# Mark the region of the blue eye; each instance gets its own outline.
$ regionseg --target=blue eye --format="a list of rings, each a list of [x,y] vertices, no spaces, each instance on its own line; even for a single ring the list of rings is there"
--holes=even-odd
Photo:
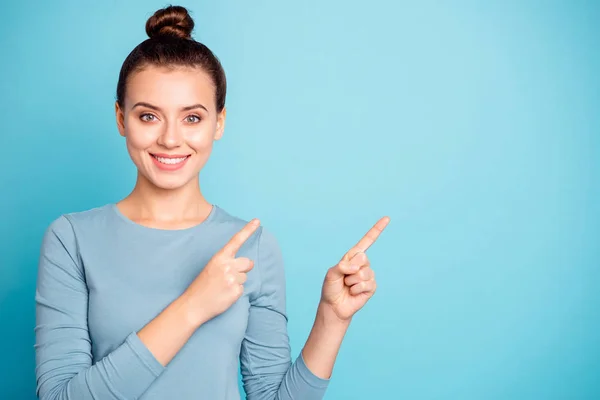
[[[200,122],[201,118],[196,115],[191,115],[187,117],[186,116],[186,120],[191,123],[195,123]],[[190,119],[191,117],[191,121]]]
[[[142,121],[149,122],[153,121],[156,117],[152,114],[146,113],[140,116],[140,118]],[[151,117],[151,119],[145,118],[147,117]]]

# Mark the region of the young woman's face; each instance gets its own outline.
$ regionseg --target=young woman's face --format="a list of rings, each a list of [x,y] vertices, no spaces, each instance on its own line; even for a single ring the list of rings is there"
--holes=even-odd
[[[225,109],[219,114],[216,110],[214,84],[205,72],[199,69],[185,68],[168,69],[151,66],[129,76],[123,110],[116,104],[117,124],[121,135],[125,137],[128,151],[140,174],[157,187],[165,189],[173,189],[181,187],[195,179],[209,158],[214,140],[219,140],[223,133],[225,118]]]

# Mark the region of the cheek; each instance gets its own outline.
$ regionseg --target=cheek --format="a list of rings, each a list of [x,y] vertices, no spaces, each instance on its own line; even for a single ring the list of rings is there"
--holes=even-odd
[[[157,129],[147,128],[140,129],[140,127],[134,126],[128,129],[127,136],[127,143],[129,148],[133,150],[144,150],[152,146],[153,143],[155,143],[159,134]]]
[[[214,129],[202,129],[200,130],[191,131],[186,134],[186,142],[188,146],[197,152],[200,153],[208,151],[212,148],[214,137]]]

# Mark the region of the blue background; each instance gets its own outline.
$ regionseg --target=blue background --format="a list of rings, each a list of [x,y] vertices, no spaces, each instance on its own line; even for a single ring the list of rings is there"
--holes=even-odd
[[[278,236],[287,264],[289,328],[295,358],[310,331],[325,271],[383,215],[390,215],[392,223],[368,253],[380,283],[376,296],[356,317],[343,344],[326,399],[600,399],[600,106],[600,3],[591,1],[301,1],[184,1],[198,24],[193,36],[208,45],[223,62],[229,82],[227,127],[200,179],[208,199],[242,218],[257,217]],[[113,106],[119,67],[131,49],[145,38],[144,22],[156,9],[167,5],[160,1],[13,1],[4,1],[0,38],[1,111],[0,208],[4,212],[0,225],[0,392],[5,399],[33,399],[35,395],[34,354],[34,293],[40,240],[46,226],[60,214],[94,207],[123,198],[134,185],[135,170],[115,126]]]

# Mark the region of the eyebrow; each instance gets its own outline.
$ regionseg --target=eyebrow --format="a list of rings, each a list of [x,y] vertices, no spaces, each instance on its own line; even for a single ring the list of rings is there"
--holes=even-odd
[[[158,111],[163,111],[158,107],[149,103],[143,102],[139,102],[135,104],[131,107],[132,111],[133,109],[139,106],[143,106]],[[187,106],[181,108],[181,111],[187,111],[198,108],[201,108],[208,112],[207,108],[203,105],[198,103],[193,105]]]

